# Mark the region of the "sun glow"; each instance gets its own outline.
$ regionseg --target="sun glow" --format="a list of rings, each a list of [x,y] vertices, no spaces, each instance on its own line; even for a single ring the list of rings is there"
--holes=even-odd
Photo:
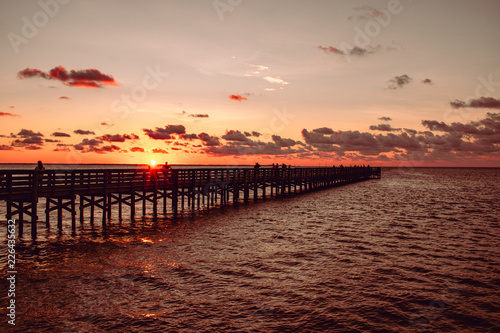
[[[150,165],[153,166],[157,163],[156,162],[153,158],[150,162]]]

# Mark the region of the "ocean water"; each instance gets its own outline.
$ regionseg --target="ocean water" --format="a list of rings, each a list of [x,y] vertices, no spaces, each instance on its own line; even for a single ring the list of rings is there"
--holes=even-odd
[[[195,216],[187,216],[179,221],[145,219],[132,225],[127,221],[115,223],[112,231],[104,234],[98,227],[83,226],[76,238],[66,234],[53,238],[48,236],[33,245],[28,238],[17,241],[16,327],[6,325],[5,309],[7,298],[5,246],[1,247],[2,278],[0,284],[2,331],[24,332],[500,332],[500,169],[422,168],[384,168],[382,178],[287,198],[223,208]]]

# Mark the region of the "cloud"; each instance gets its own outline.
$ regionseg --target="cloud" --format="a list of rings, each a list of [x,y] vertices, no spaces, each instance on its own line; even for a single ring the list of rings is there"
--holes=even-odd
[[[84,130],[78,129],[72,132],[76,133],[74,134],[85,135],[95,135],[95,132],[87,130]]]
[[[74,70],[67,71],[63,66],[56,66],[47,73],[36,69],[27,68],[18,72],[18,77],[22,79],[38,77],[50,80],[58,80],[69,86],[78,87],[97,88],[101,88],[107,85],[114,86],[118,86],[113,77],[102,73],[96,69]]]
[[[463,108],[467,107],[474,108],[481,108],[500,109],[500,99],[496,99],[491,97],[479,97],[481,98],[469,100],[469,103],[463,102],[465,101],[455,100],[454,102],[450,102],[450,105],[454,108]]]
[[[401,88],[406,85],[410,83],[413,80],[408,75],[404,74],[400,76],[396,76],[392,79],[388,81],[389,83],[388,89],[396,89]]]
[[[33,145],[28,145],[30,146],[26,146],[25,149],[28,150],[38,150],[42,149],[42,147]]]
[[[272,140],[280,147],[291,147],[298,144],[302,144],[300,143],[302,142],[293,140],[294,139],[283,138],[277,135],[272,135]]]
[[[455,122],[450,125],[444,123],[432,120],[423,120],[422,125],[428,128],[432,131],[437,131],[446,132],[454,134],[462,135],[466,134],[478,136],[489,135],[495,135],[500,133],[500,113],[487,113],[487,118],[477,121],[472,121],[466,124]]]
[[[231,130],[230,130],[226,132],[226,134],[221,137],[223,139],[229,141],[235,141],[244,142],[249,140],[244,134],[239,131]]]
[[[289,83],[278,77],[266,76],[262,78],[267,81],[267,82],[279,84],[283,86],[288,85]]]
[[[392,128],[390,124],[380,124],[378,125],[371,125],[369,128],[371,129],[369,130],[387,131],[399,131],[402,129],[400,128]]]
[[[144,133],[151,138],[157,140],[164,140],[171,139],[173,138],[171,134],[185,134],[185,127],[182,125],[168,125],[164,128],[155,127],[157,128],[155,130],[147,129],[143,129]]]
[[[327,134],[332,134],[336,133],[330,128],[324,127],[321,128],[313,129],[313,132],[316,133],[324,134],[329,135]]]
[[[56,147],[58,148],[53,149],[53,151],[58,152],[70,152],[71,150],[67,147]]]
[[[229,99],[236,101],[240,101],[247,100],[247,98],[242,96],[239,94],[236,95],[232,94],[234,95],[229,95]]]
[[[52,136],[59,137],[70,137],[72,136],[66,133],[60,132],[55,132],[51,134]]]
[[[16,117],[20,117],[19,115],[6,112],[0,112],[0,117],[5,116]]]
[[[205,149],[206,153],[217,155],[231,155],[235,156],[240,155],[283,155],[283,156],[297,153],[305,151],[302,149],[291,149],[293,148],[282,149],[282,147],[272,142],[256,142],[250,141],[251,145],[245,143],[237,142],[231,142],[230,144],[216,147],[208,147]]]
[[[23,135],[25,136],[20,136],[24,138],[23,140],[19,139],[14,140],[11,144],[11,146],[16,147],[25,147],[25,148],[29,146],[42,146],[44,142],[44,139],[37,135],[29,136]]]
[[[74,148],[77,150],[81,151],[85,150],[85,147],[96,147],[103,143],[102,142],[102,141],[98,139],[89,139],[85,138],[78,144],[74,145]]]
[[[145,150],[143,148],[139,147],[134,147],[130,148],[130,151],[133,152],[144,152]]]
[[[179,137],[186,140],[189,140],[198,139],[198,135],[196,134],[183,134]]]
[[[318,48],[326,53],[330,53],[344,56],[348,55],[349,56],[361,56],[359,57],[365,56],[369,54],[372,54],[382,49],[383,48],[379,45],[378,45],[374,47],[367,46],[369,47],[363,48],[356,46],[350,49],[346,48],[342,50],[339,49],[331,46],[318,46]]]
[[[60,140],[48,139],[43,140],[46,142],[52,143],[56,143],[61,142]]]
[[[255,137],[260,137],[262,134],[258,132],[254,131],[250,132],[252,133],[248,132],[246,132],[245,130],[244,135],[248,137],[254,136]]]
[[[384,117],[386,116],[378,118],[378,120],[385,121],[391,121],[393,120],[389,117]]]
[[[90,152],[101,154],[103,154],[110,153],[121,150],[119,149],[121,148],[115,145],[110,145],[101,147],[91,146],[87,148],[82,151],[84,153],[92,153]]]
[[[168,154],[168,152],[166,150],[158,148],[155,148],[151,151],[154,153]]]
[[[43,137],[44,135],[39,132],[36,133],[30,130],[22,129],[17,135],[24,138],[35,137]]]
[[[114,126],[114,124],[106,122],[101,122],[100,125],[102,126],[106,126],[110,127]]]
[[[0,150],[15,150],[12,146],[4,145],[0,145]]]
[[[198,134],[198,138],[202,141],[205,146],[216,146],[220,145],[220,143],[219,138],[215,137],[216,136],[211,136],[208,134],[204,132]]]
[[[64,96],[60,96],[59,99],[61,99],[68,100],[72,98],[65,96]]]
[[[263,71],[269,70],[269,67],[261,65],[248,64],[252,69],[247,71],[245,75],[246,76],[258,75]]]
[[[188,117],[199,118],[207,118],[210,116],[207,114],[191,114],[187,112],[184,110],[179,114],[177,114],[181,116],[185,116],[187,115]]]
[[[423,80],[422,79],[422,83],[427,84],[433,84],[433,81],[427,78]]]
[[[132,133],[133,134],[122,134],[124,135],[116,134],[112,134],[114,135],[109,134],[105,134],[96,138],[103,141],[112,142],[124,142],[127,140],[136,140],[140,138],[136,135]]]
[[[357,14],[353,15],[348,18],[350,20],[354,19],[363,20],[370,20],[386,16],[383,11],[375,9],[375,8],[370,6],[364,5],[365,6],[355,7],[354,10],[358,12]]]
[[[339,158],[356,156],[359,160],[391,160],[395,161],[415,159],[424,160],[442,160],[463,159],[467,157],[487,157],[500,156],[500,113],[487,113],[486,117],[478,121],[472,121],[468,123],[453,123],[449,124],[433,120],[425,120],[421,123],[430,130],[422,132],[405,128],[402,133],[396,134],[392,133],[380,134],[364,133],[357,131],[337,131],[332,134],[327,130],[316,132],[303,129],[302,134],[306,142],[310,146],[306,147],[307,152],[299,155],[304,158],[308,156],[328,156],[332,158],[331,154],[336,154]],[[435,134],[434,131],[444,132],[444,134]],[[383,155],[389,153],[392,155]]]

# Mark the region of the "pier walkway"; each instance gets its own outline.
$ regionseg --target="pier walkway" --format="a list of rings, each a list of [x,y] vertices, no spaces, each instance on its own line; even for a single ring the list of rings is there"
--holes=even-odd
[[[193,168],[163,169],[159,167],[150,168],[143,166],[136,169],[97,169],[36,171],[0,170],[0,203],[5,202],[7,207],[6,219],[17,219],[19,237],[23,235],[23,224],[27,222],[31,223],[31,237],[36,240],[38,224],[45,222],[46,227],[50,229],[50,213],[57,210],[57,226],[60,231],[63,227],[63,211],[69,213],[73,232],[76,230],[77,215],[82,224],[86,218],[93,224],[96,207],[102,211],[101,217],[103,229],[111,215],[113,205],[117,208],[119,219],[122,219],[123,206],[128,206],[131,221],[136,217],[138,205],[142,210],[142,214],[146,215],[147,207],[152,205],[152,213],[155,218],[159,215],[176,217],[180,210],[192,210],[269,198],[287,196],[324,188],[381,177],[381,167],[296,167],[225,168]],[[45,202],[45,221],[40,221],[38,207],[42,197]]]

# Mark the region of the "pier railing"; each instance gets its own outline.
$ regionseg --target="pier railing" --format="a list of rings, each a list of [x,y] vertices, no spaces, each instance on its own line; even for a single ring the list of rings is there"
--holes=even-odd
[[[7,205],[7,220],[16,217],[19,222],[19,235],[23,233],[24,215],[30,216],[32,239],[36,238],[39,221],[38,212],[39,198],[45,198],[45,225],[50,227],[50,212],[57,210],[58,220],[58,228],[62,230],[63,211],[70,212],[73,232],[76,227],[76,217],[79,212],[81,224],[85,219],[85,208],[90,208],[90,223],[94,221],[94,211],[96,207],[102,210],[102,224],[105,229],[107,220],[111,217],[112,206],[118,206],[119,219],[122,219],[122,205],[130,207],[130,219],[135,219],[137,202],[142,202],[142,212],[145,216],[147,203],[152,204],[153,216],[156,217],[160,207],[163,214],[170,214],[175,217],[180,210],[200,208],[252,200],[265,199],[269,197],[280,197],[333,186],[374,178],[380,178],[382,168],[364,167],[354,167],[292,168],[288,167],[232,168],[211,168],[173,169],[140,167],[136,169],[67,170],[28,171],[12,170],[0,170],[0,201],[5,201]]]

